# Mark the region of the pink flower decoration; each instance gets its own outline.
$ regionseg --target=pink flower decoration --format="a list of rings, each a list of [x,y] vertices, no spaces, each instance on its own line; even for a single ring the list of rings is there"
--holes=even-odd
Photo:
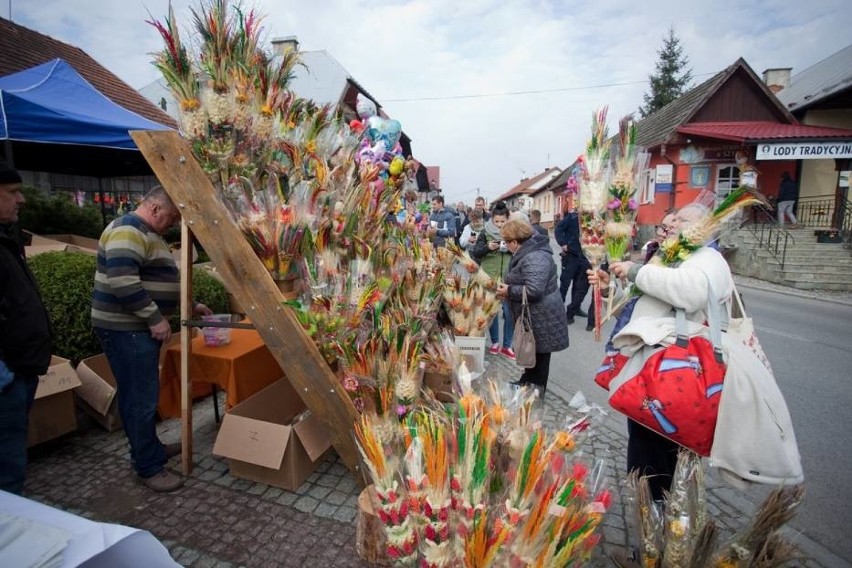
[[[620,208],[622,204],[620,200],[618,199],[613,199],[612,201],[608,203],[607,207],[609,208],[607,209],[614,210]]]
[[[638,204],[636,200],[632,198],[628,201],[628,206],[630,210],[634,210],[638,209]]]
[[[343,379],[343,383],[344,389],[350,392],[354,392],[358,389],[359,383],[355,377],[351,375],[346,375]]]

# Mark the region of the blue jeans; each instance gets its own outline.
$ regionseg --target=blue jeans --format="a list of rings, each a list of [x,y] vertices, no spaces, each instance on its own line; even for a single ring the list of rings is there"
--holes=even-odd
[[[153,339],[148,331],[143,332],[117,331],[96,328],[95,331],[102,345],[117,383],[118,406],[130,447],[131,457],[138,475],[144,479],[162,472],[167,461],[164,447],[156,433],[157,407],[159,399],[159,372],[158,365],[161,342]]]
[[[502,314],[504,321],[502,347],[507,348],[512,348],[512,339],[514,331],[514,323],[508,301],[502,300]],[[489,333],[492,345],[499,343],[500,336],[499,333],[499,322],[500,318],[498,313],[492,321],[489,328]]]
[[[28,416],[34,401],[35,392],[38,385],[38,377],[28,377],[16,374],[11,383],[0,391],[0,489],[16,494],[22,494],[27,463],[27,438]]]

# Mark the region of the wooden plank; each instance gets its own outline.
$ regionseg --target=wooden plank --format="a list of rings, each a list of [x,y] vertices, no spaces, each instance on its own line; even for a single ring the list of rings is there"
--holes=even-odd
[[[180,333],[181,337],[181,412],[182,418],[181,431],[182,453],[181,457],[182,473],[187,476],[191,475],[193,467],[192,458],[193,453],[192,438],[192,391],[190,361],[191,357],[191,328],[182,325]],[[180,308],[183,319],[191,319],[193,314],[192,303],[192,261],[193,237],[185,218],[181,223],[181,253],[180,257],[181,287],[181,293]]]
[[[291,309],[282,306],[283,297],[275,283],[230,217],[215,188],[193,157],[189,145],[174,131],[132,131],[131,135],[161,183],[180,210],[191,231],[207,252],[229,289],[238,294],[240,302],[245,304],[250,318],[266,344],[309,409],[322,419],[329,429],[334,447],[347,467],[355,473],[358,469],[358,457],[351,431],[358,414],[350,399],[312,341],[304,332]]]

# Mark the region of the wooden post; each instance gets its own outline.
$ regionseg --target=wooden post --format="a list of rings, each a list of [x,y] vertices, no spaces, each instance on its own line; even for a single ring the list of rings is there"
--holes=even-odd
[[[180,331],[181,349],[181,414],[182,418],[181,431],[182,453],[181,457],[182,471],[184,475],[189,476],[192,472],[193,465],[192,460],[193,451],[192,440],[192,389],[190,369],[192,330],[186,326],[182,326]],[[181,288],[180,311],[184,319],[191,319],[193,311],[192,304],[192,261],[193,237],[185,218],[181,223],[181,251],[180,258]]]
[[[184,221],[207,252],[228,287],[246,306],[247,313],[265,343],[308,408],[323,421],[329,429],[333,445],[343,461],[358,479],[358,457],[351,431],[358,414],[350,399],[312,341],[304,332],[291,309],[282,306],[283,297],[275,283],[229,215],[216,190],[193,156],[187,142],[175,131],[131,131],[132,137],[166,191],[182,213]]]

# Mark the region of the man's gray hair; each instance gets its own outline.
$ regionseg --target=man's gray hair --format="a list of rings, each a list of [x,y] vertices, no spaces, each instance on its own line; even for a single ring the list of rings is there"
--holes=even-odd
[[[150,189],[142,198],[142,202],[156,202],[166,206],[168,206],[176,208],[174,203],[166,191],[162,186],[158,185]]]

